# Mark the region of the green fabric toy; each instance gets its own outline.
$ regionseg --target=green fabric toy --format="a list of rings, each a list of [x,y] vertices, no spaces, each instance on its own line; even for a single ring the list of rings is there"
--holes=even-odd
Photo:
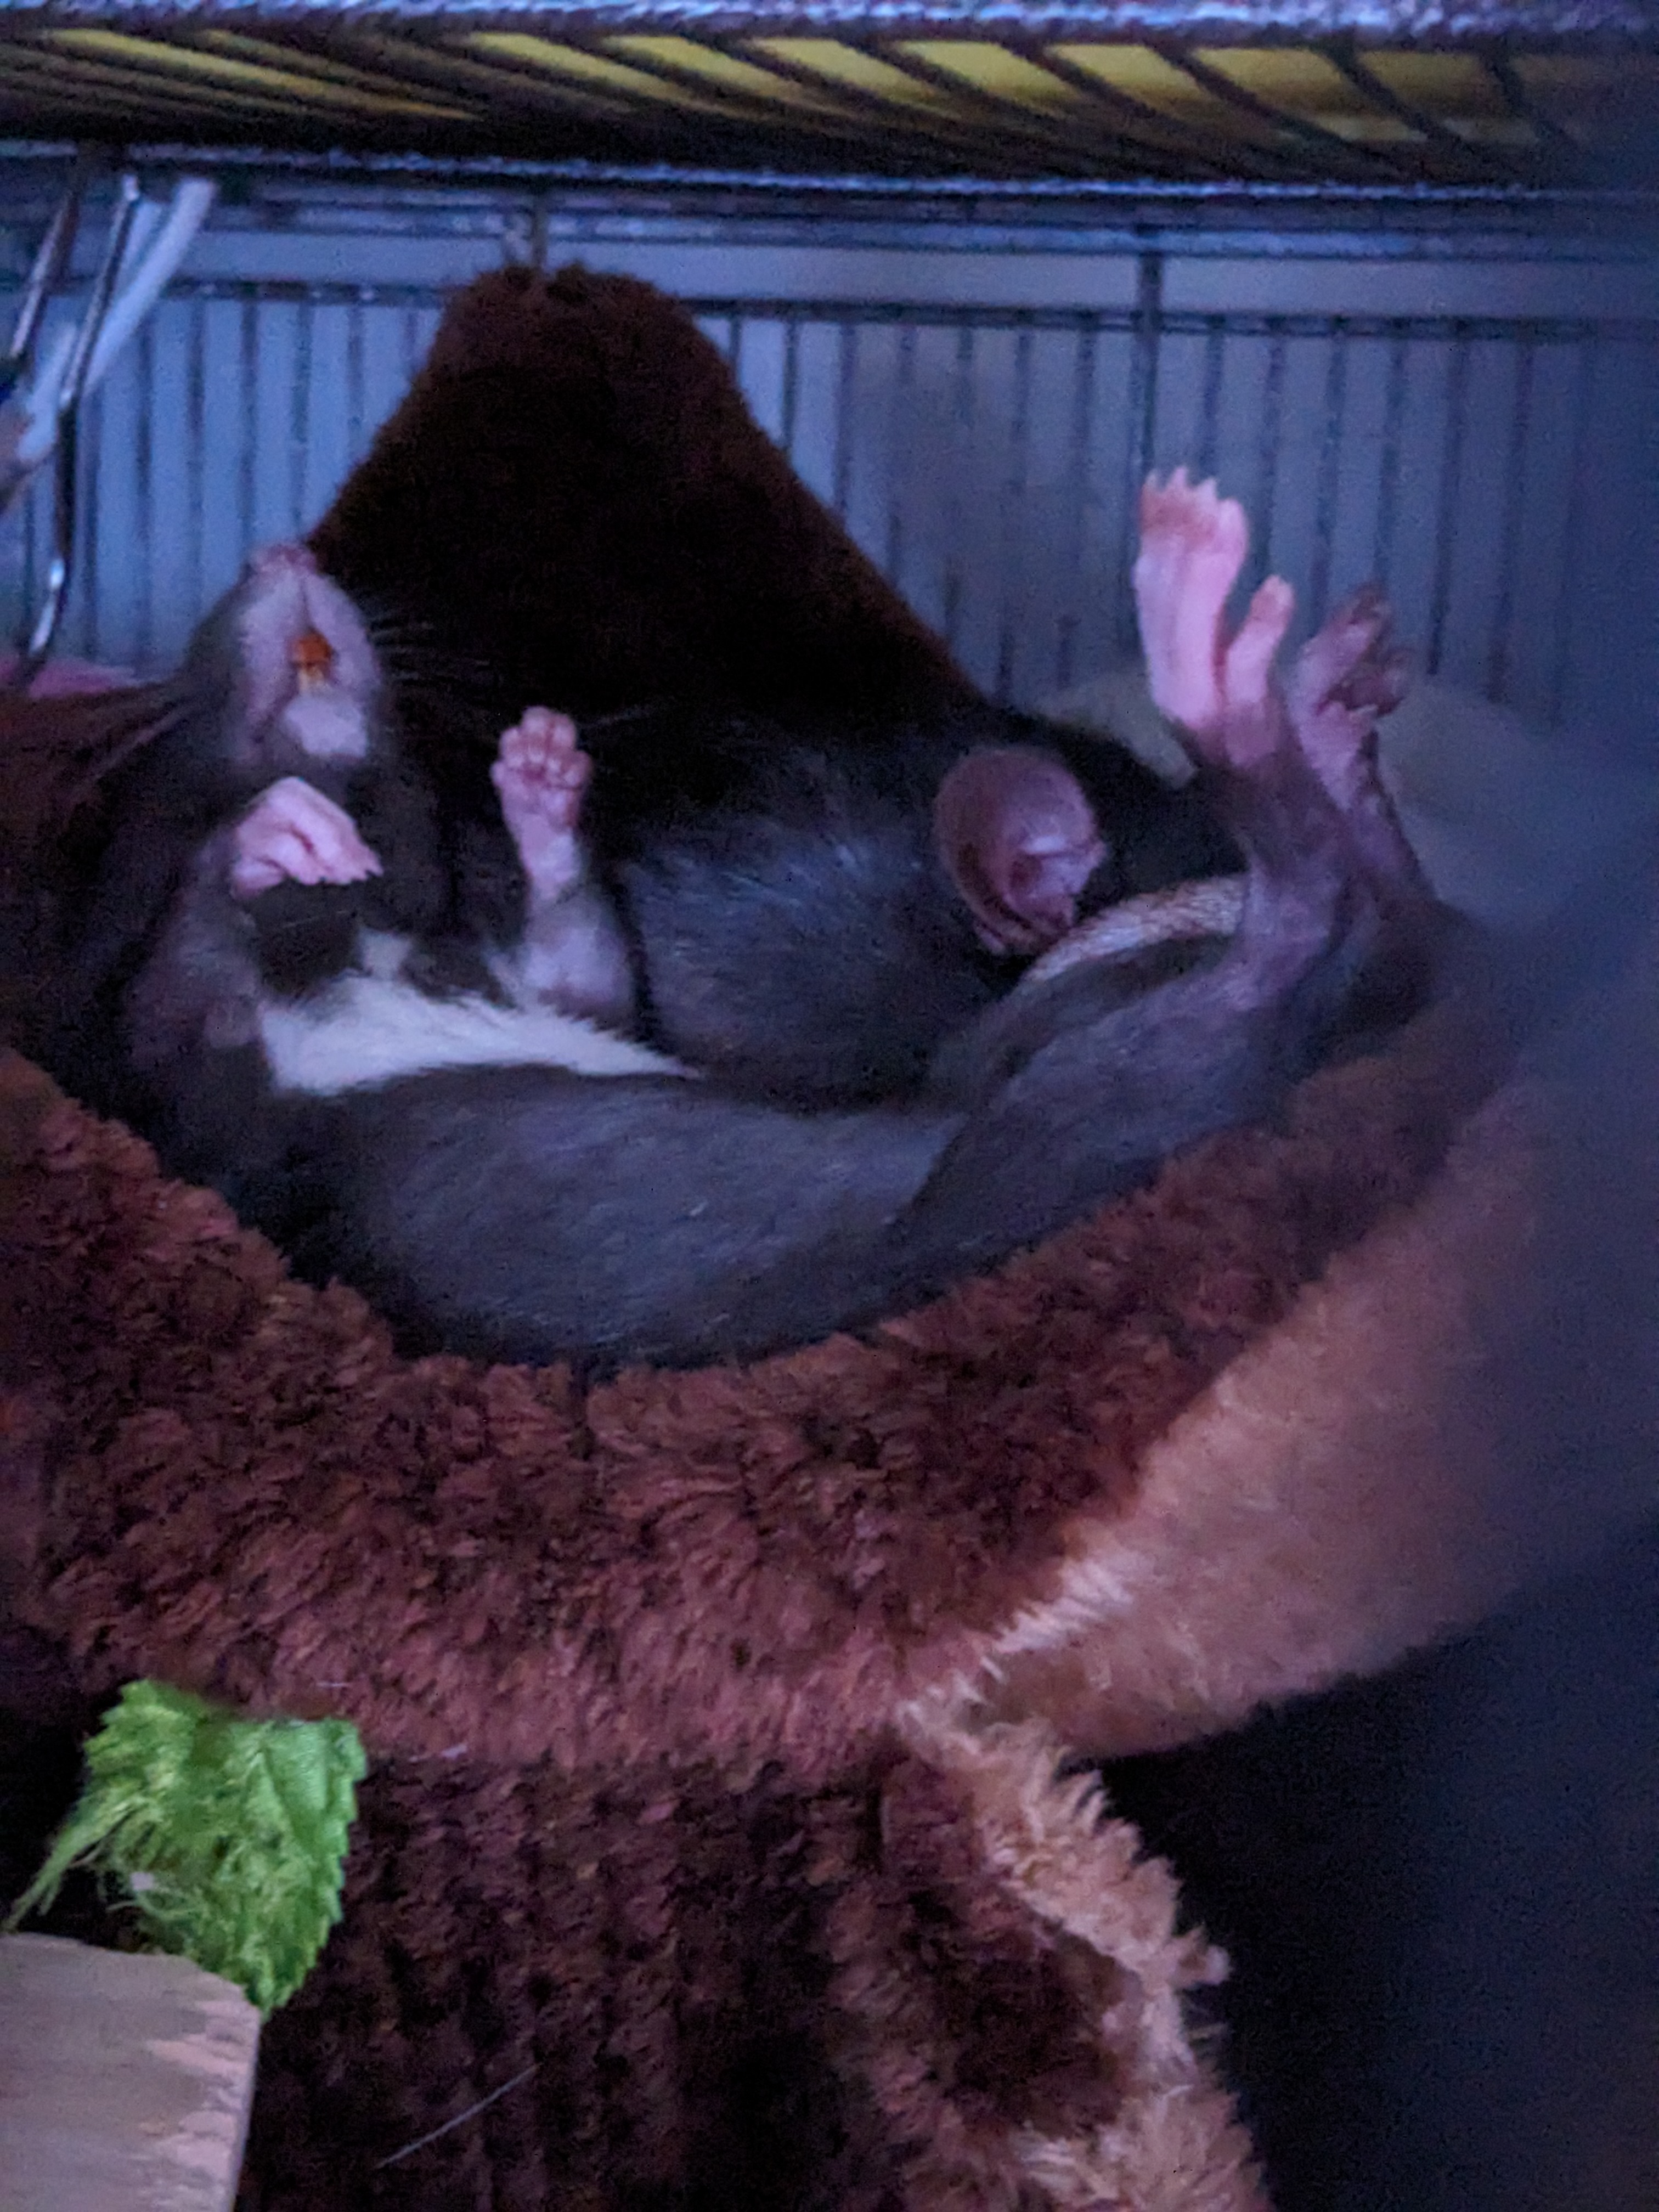
[[[345,1721],[250,1720],[154,1681],[131,1682],[86,1749],[87,1779],[80,1798],[8,1925],[51,1905],[66,1873],[84,1864],[131,1899],[155,1948],[183,1956],[238,1984],[266,2016],[301,1984],[339,1916],[344,1855],[366,1761],[356,1729]]]

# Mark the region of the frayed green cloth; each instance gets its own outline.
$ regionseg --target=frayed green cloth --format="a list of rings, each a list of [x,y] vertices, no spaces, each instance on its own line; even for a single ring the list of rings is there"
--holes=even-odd
[[[250,1721],[181,1692],[142,1680],[129,1685],[87,1748],[84,1790],[8,1925],[51,1905],[70,1868],[86,1865],[131,1899],[155,1948],[183,1956],[238,1984],[266,2015],[300,1988],[339,1916],[344,1855],[366,1761],[356,1729],[347,1722]]]

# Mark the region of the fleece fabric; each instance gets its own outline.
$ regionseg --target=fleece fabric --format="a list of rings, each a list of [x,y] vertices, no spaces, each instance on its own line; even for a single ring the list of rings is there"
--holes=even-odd
[[[1472,1004],[1433,1009],[1383,1053],[1316,1076],[1274,1125],[1229,1134],[1173,1161],[1152,1187],[915,1315],[749,1368],[632,1372],[584,1390],[567,1373],[403,1359],[355,1293],[307,1289],[211,1194],[169,1181],[133,1133],[93,1116],[16,1052],[0,1073],[0,1691],[71,1711],[145,1675],[260,1713],[350,1718],[370,1757],[338,1926],[307,1984],[266,2030],[242,2203],[260,2212],[726,2207],[971,2212],[1246,2212],[1267,2199],[1195,2002],[1225,1963],[1184,1914],[1176,1876],[1102,1801],[1089,1762],[1189,1741],[1441,1637],[1650,1501],[1659,1392],[1652,1302],[1658,1147],[1650,957],[1608,977],[1518,1069]],[[647,671],[700,668],[715,690],[743,653],[759,693],[856,680],[882,697],[962,680],[745,416],[722,363],[668,301],[624,281],[514,272],[485,279],[454,304],[428,364],[317,537],[350,583],[531,488],[570,520],[570,569],[514,568],[510,527],[481,592],[533,592],[580,665],[566,702],[614,703]]]

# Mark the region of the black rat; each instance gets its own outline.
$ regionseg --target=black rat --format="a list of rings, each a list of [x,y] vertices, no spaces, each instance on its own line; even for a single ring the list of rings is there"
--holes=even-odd
[[[1155,696],[1188,731],[1249,864],[1242,914],[1233,941],[1183,974],[1148,972],[1127,1001],[1119,974],[1085,963],[993,1006],[952,1054],[951,1082],[911,1102],[846,1112],[790,1113],[703,1083],[659,1077],[592,1082],[547,1066],[459,1070],[356,1091],[295,1110],[285,1178],[254,1197],[252,1212],[295,1250],[306,1273],[356,1282],[414,1346],[537,1361],[566,1355],[592,1369],[637,1358],[679,1364],[769,1352],[912,1304],[1144,1181],[1178,1146],[1265,1111],[1316,1061],[1367,963],[1386,943],[1414,956],[1427,939],[1431,904],[1371,768],[1370,741],[1395,669],[1381,601],[1352,602],[1308,644],[1283,688],[1272,665],[1291,611],[1289,587],[1271,580],[1230,640],[1223,609],[1243,561],[1247,532],[1241,510],[1181,481],[1148,489],[1137,586]]]
[[[1086,964],[1005,999],[963,1030],[913,1099],[856,1112],[787,1112],[653,1062],[602,1083],[562,1065],[478,1066],[390,1080],[361,1059],[364,1009],[380,988],[429,1024],[434,1003],[407,979],[361,976],[371,991],[315,1024],[360,1056],[343,1080],[285,1077],[225,1024],[219,984],[197,993],[175,1025],[184,1111],[150,1127],[171,1165],[214,1180],[313,1276],[358,1282],[415,1344],[537,1360],[567,1353],[593,1367],[637,1356],[679,1362],[756,1352],[857,1323],[924,1296],[1141,1181],[1181,1144],[1264,1109],[1316,1059],[1369,957],[1390,934],[1409,952],[1422,934],[1422,888],[1371,772],[1367,741],[1395,678],[1381,603],[1356,602],[1303,651],[1285,697],[1269,668],[1290,611],[1284,586],[1267,589],[1224,652],[1220,612],[1243,557],[1243,514],[1183,483],[1150,492],[1139,581],[1148,653],[1163,703],[1187,725],[1250,870],[1234,944],[1185,974],[1192,948],[1147,957],[1135,975]],[[1011,837],[959,833],[1030,789],[1018,748],[987,748],[946,769],[925,818],[934,861],[954,855],[957,900],[975,932],[1052,933],[1094,860],[1091,818],[1052,782],[1012,809]],[[282,820],[236,843],[212,880],[222,901],[349,899],[356,933],[408,865],[374,875],[344,834],[337,844],[352,884],[258,886],[263,872],[291,870]],[[237,1117],[192,1122],[197,1078],[207,1060],[263,1066]],[[289,678],[252,783],[265,790],[318,686],[299,683],[289,627]],[[196,875],[176,861],[150,908],[170,928],[188,919]],[[404,897],[387,919],[447,928],[441,899]],[[501,1034],[451,1058],[549,1060]],[[362,812],[343,829],[361,839],[385,793],[336,786]],[[207,844],[261,818],[256,801],[216,817]],[[142,1004],[147,969],[129,969],[128,1001]],[[271,1046],[270,1007],[258,1001],[258,1043]],[[124,821],[146,850],[155,817]]]
[[[577,270],[491,271],[453,297],[412,386],[312,536],[324,568],[381,613],[395,641],[399,717],[437,795],[452,872],[480,938],[512,938],[523,885],[489,780],[499,731],[532,700],[569,711],[594,768],[583,802],[583,841],[634,951],[641,1038],[754,1097],[806,1107],[915,1093],[939,1042],[996,1000],[1069,920],[1112,900],[1241,866],[1201,787],[1170,791],[1123,749],[986,703],[754,422],[728,366],[681,305],[635,281]],[[942,783],[958,762],[988,750],[1018,756],[1027,795],[1003,801],[1003,817],[1040,815],[1023,854],[994,836],[984,845],[1000,889],[935,838]],[[989,892],[990,942],[970,891]]]
[[[612,892],[635,946],[642,1035],[748,1096],[799,1107],[854,1105],[916,1091],[938,1047],[1011,990],[1025,964],[1105,903],[1240,866],[1206,788],[1169,789],[1120,748],[988,707],[957,702],[903,718],[796,711],[787,720],[732,708],[679,704],[582,729],[594,765],[582,825],[596,871]]]
[[[1064,937],[1079,918],[1118,901],[1237,867],[1240,857],[1204,786],[1171,789],[1120,747],[981,704],[957,700],[906,715],[796,708],[787,720],[734,706],[679,700],[587,720],[579,739],[592,768],[581,796],[580,842],[592,896],[608,902],[631,953],[641,1040],[744,1095],[799,1108],[859,1104],[916,1091],[939,1047],[1013,988],[1026,963]],[[497,805],[486,753],[458,708],[447,747],[422,753],[441,798],[440,819],[464,928],[480,942],[516,943],[529,927],[522,849]]]
[[[811,1105],[874,1097],[919,1081],[937,1044],[1012,985],[1017,965],[1065,933],[1086,885],[1118,872],[1078,781],[1047,750],[1003,744],[961,753],[965,731],[915,738],[888,752],[845,729],[817,750],[796,737],[762,739],[730,714],[686,753],[654,805],[641,770],[661,749],[635,741],[610,757],[599,805],[578,823],[592,769],[569,717],[532,705],[497,739],[485,807],[447,825],[397,728],[368,624],[304,548],[268,548],[201,627],[175,683],[173,726],[117,780],[114,836],[84,939],[82,970],[118,996],[130,1088],[100,1098],[137,1119],[189,1172],[227,1174],[232,1163],[211,1152],[213,1125],[234,1143],[260,1082],[321,1092],[459,1061],[553,1060],[594,1074],[662,1068],[665,1053],[618,1054],[580,1024],[502,1020],[501,1012],[574,1017],[624,1032],[635,1023],[636,968],[653,1041],[724,1080]],[[593,853],[609,836],[613,864],[606,884]]]
[[[400,742],[370,632],[358,610],[301,545],[264,548],[198,629],[173,684],[166,727],[116,775],[110,803],[115,824],[81,938],[77,980],[94,1018],[81,1025],[88,1058],[98,1055],[101,1018],[112,1018],[119,1073],[102,1096],[139,1122],[183,1171],[236,1176],[252,1170],[263,1126],[258,1108],[285,1049],[311,1045],[310,1082],[319,1082],[318,1037],[335,1082],[477,1055],[477,1044],[443,1028],[443,1008],[464,999],[486,1013],[529,1008],[625,1024],[632,1011],[629,957],[608,903],[592,885],[574,823],[586,768],[568,719],[532,708],[500,738],[493,774],[498,804],[526,879],[516,934],[507,943],[477,941],[458,927],[431,791]]]

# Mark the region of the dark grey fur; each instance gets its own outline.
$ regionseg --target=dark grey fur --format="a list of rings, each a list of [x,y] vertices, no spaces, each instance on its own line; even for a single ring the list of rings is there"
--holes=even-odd
[[[745,1096],[803,1108],[858,1104],[917,1091],[938,1046],[1012,988],[1026,963],[986,951],[933,837],[933,802],[948,769],[979,747],[1032,746],[1061,761],[1090,799],[1108,852],[1082,900],[1084,912],[1133,893],[1238,866],[1238,854],[1201,786],[1170,791],[1122,749],[1000,709],[958,706],[924,721],[794,715],[787,725],[735,708],[670,704],[582,729],[595,769],[583,811],[583,836],[633,947],[643,1037]],[[511,941],[521,913],[522,878],[480,763],[462,750],[450,765],[443,811],[471,928],[497,941]]]
[[[795,1113],[672,1079],[588,1079],[544,1068],[424,1076],[314,1106],[293,1130],[288,1175],[244,1197],[313,1277],[354,1280],[398,1327],[406,1343],[535,1362],[565,1354],[597,1369],[637,1358],[678,1364],[760,1353],[859,1325],[932,1294],[1143,1182],[1182,1145],[1265,1112],[1316,1060],[1382,928],[1383,906],[1356,871],[1333,810],[1297,754],[1231,793],[1252,872],[1243,929],[1227,951],[1124,999],[1121,977],[1084,967],[992,1010],[953,1051],[951,1091],[854,1112]]]

